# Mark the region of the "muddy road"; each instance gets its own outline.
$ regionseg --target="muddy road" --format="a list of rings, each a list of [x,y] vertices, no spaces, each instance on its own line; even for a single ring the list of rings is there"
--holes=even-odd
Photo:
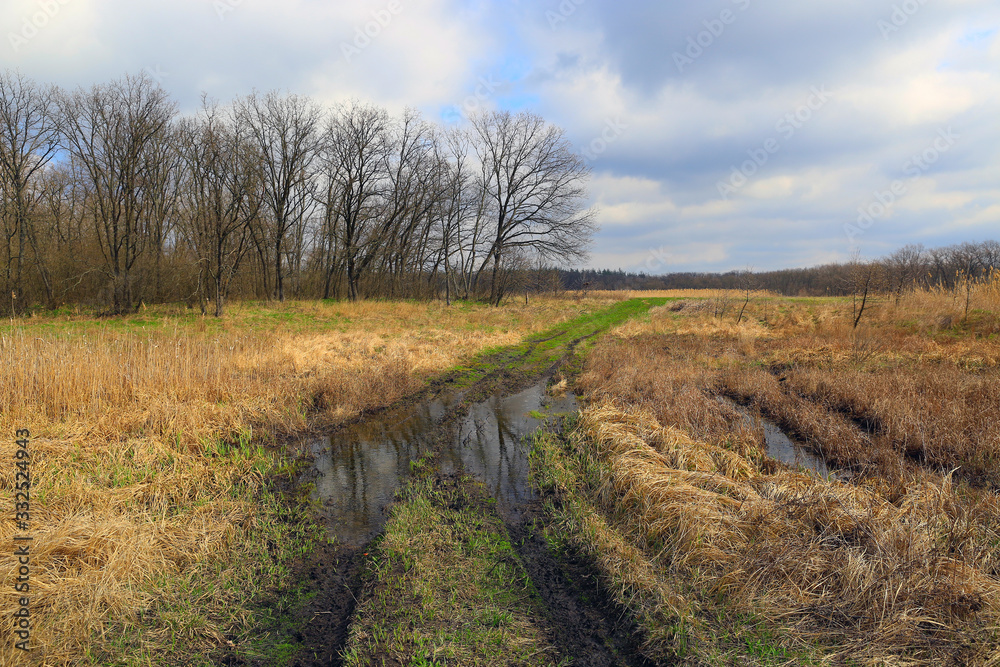
[[[296,578],[304,585],[303,603],[288,613],[280,629],[267,628],[293,648],[287,665],[340,665],[357,605],[364,595],[366,556],[383,529],[398,491],[416,475],[432,475],[447,484],[474,482],[491,502],[482,510],[496,512],[505,525],[518,556],[543,603],[541,623],[549,642],[559,650],[559,658],[580,665],[646,665],[636,647],[637,630],[626,614],[602,593],[592,567],[579,554],[552,552],[542,534],[547,519],[543,505],[529,479],[530,435],[543,426],[557,427],[562,417],[577,412],[577,398],[558,384],[572,373],[583,349],[609,327],[644,311],[663,300],[647,299],[623,303],[595,317],[581,319],[510,349],[479,359],[471,366],[432,381],[424,392],[346,424],[323,437],[304,440],[297,445],[310,462],[298,480],[299,488],[308,489],[318,517],[333,539],[296,566]],[[221,660],[225,664],[259,664],[250,659],[233,655]]]

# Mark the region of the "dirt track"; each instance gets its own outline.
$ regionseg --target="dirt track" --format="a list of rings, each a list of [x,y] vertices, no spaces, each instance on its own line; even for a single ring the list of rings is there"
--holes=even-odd
[[[637,652],[637,629],[626,613],[602,593],[593,568],[585,559],[571,553],[553,554],[541,532],[547,520],[541,500],[537,498],[482,506],[482,511],[500,512],[522,565],[544,602],[545,618],[538,619],[553,645],[576,665],[647,665]],[[604,327],[586,331],[564,329],[478,361],[473,371],[457,371],[432,381],[426,390],[339,427],[339,431],[380,419],[394,420],[418,406],[446,395],[453,397],[445,414],[435,421],[422,438],[431,445],[430,459],[440,464],[446,450],[454,445],[460,422],[475,404],[490,397],[507,397],[533,385],[563,375],[565,365],[580,342],[599,334]],[[285,614],[281,628],[261,628],[297,648],[287,664],[305,667],[341,664],[341,654],[348,639],[352,618],[359,599],[364,596],[366,545],[328,544],[314,551],[309,558],[295,565],[296,579],[302,583],[305,603]],[[229,665],[263,665],[251,657],[231,653],[220,657],[219,663]],[[433,473],[445,484],[457,483],[458,475],[438,470]],[[562,337],[562,344],[539,356],[538,348]],[[337,533],[334,518],[320,510],[319,521],[327,520],[332,534]],[[299,483],[309,483],[310,477],[306,474]]]

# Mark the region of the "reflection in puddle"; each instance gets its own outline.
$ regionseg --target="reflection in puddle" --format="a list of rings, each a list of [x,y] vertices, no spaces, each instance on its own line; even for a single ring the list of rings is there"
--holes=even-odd
[[[554,398],[544,395],[544,382],[509,397],[496,396],[475,405],[442,437],[438,432],[444,417],[461,401],[461,396],[444,397],[424,404],[408,406],[342,429],[331,437],[313,442],[310,448],[315,461],[309,476],[316,486],[312,497],[324,503],[324,513],[334,534],[340,542],[354,546],[361,546],[377,535],[385,521],[384,508],[411,473],[411,462],[432,451],[436,435],[446,441],[440,460],[443,473],[462,472],[473,475],[485,484],[491,496],[513,508],[534,496],[528,481],[528,453],[531,446],[523,440],[543,424],[539,413],[552,414],[577,411],[576,397]]]
[[[830,471],[823,457],[814,453],[790,438],[776,425],[744,407],[728,399],[720,398],[739,412],[747,421],[752,428],[762,427],[764,434],[764,442],[768,456],[781,462],[797,467],[801,467],[814,472],[824,479],[828,479]]]
[[[824,458],[806,449],[792,440],[777,426],[770,422],[763,419],[758,420],[764,427],[766,449],[768,456],[782,462],[814,471],[822,478],[828,479],[830,472]]]
[[[460,456],[460,468],[457,460],[448,461],[443,469],[449,473],[447,463],[481,480],[486,486],[490,495],[513,509],[534,497],[534,493],[528,481],[529,471],[528,455],[531,447],[522,441],[541,426],[543,420],[531,414],[573,412],[577,410],[576,398],[572,396],[560,399],[550,398],[545,395],[542,383],[517,394],[503,398],[495,396],[484,402],[474,405],[460,424],[456,448],[450,450]]]

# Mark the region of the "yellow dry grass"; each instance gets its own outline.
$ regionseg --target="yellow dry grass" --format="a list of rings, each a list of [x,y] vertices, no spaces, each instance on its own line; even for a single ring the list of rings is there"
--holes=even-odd
[[[719,437],[736,423],[727,409],[705,399],[720,393],[757,409],[801,437],[838,464],[861,469],[877,469],[882,476],[895,477],[911,463],[950,470],[958,467],[957,477],[983,487],[1000,487],[1000,321],[997,311],[978,307],[966,321],[962,314],[946,310],[956,304],[941,302],[941,291],[931,290],[894,297],[878,297],[855,330],[850,298],[793,300],[765,297],[752,301],[740,325],[734,313],[718,318],[707,302],[685,301],[652,310],[649,321],[631,321],[610,334],[616,343],[597,347],[581,379],[581,386],[599,396],[618,396],[650,408],[664,422],[688,429],[696,436]],[[997,281],[977,286],[971,297],[977,306],[999,307]]]
[[[129,640],[146,656],[179,644],[206,651],[225,642],[226,625],[246,621],[244,592],[212,588],[220,570],[260,557],[259,536],[274,513],[259,502],[282,452],[259,447],[287,435],[350,418],[363,410],[387,404],[419,388],[424,379],[490,348],[512,344],[582,312],[609,304],[607,296],[580,300],[536,299],[529,307],[517,304],[497,309],[420,303],[294,304],[264,308],[236,307],[223,323],[169,312],[149,321],[148,313],[103,324],[77,317],[19,320],[0,330],[0,433],[0,459],[8,463],[0,479],[5,498],[14,495],[14,429],[30,429],[32,435],[31,564],[32,645],[37,647],[30,660],[50,665],[84,664],[86,652],[115,658],[123,639],[104,635],[111,626],[135,632]],[[13,587],[18,565],[10,548],[0,552],[1,665],[24,663],[10,640],[18,597]],[[199,593],[186,602],[194,617],[145,621],[141,615],[199,577]],[[12,506],[0,518],[0,540],[9,545],[16,530]]]
[[[797,640],[828,646],[833,658],[887,663],[936,664],[947,657],[968,664],[993,664],[1000,646],[994,630],[1000,623],[1000,566],[994,548],[1000,541],[1000,504],[993,495],[970,502],[956,493],[949,477],[926,476],[913,479],[906,495],[892,503],[873,489],[786,471],[767,474],[751,460],[660,425],[651,413],[603,402],[584,410],[580,424],[587,455],[598,463],[599,477],[592,481],[598,503],[632,547],[654,555],[655,575],[644,564],[633,586],[670,589],[657,597],[687,601],[698,628],[693,637],[695,653],[704,657],[722,648],[711,643],[709,628],[721,607],[727,615],[758,615]]]
[[[591,542],[595,558],[620,590],[619,599],[648,622],[650,656],[675,656],[687,650],[695,662],[764,659],[739,641],[738,617],[775,631],[766,642],[787,659],[818,645],[825,659],[866,664],[1000,664],[1000,500],[1000,275],[962,294],[931,289],[895,296],[876,295],[855,330],[851,298],[789,299],[756,294],[739,325],[733,307],[720,316],[719,293],[706,293],[652,310],[648,321],[633,320],[616,329],[592,351],[576,384],[592,401],[582,420],[578,450],[584,478],[561,489],[578,506],[576,534]],[[841,481],[825,481],[766,458],[762,428],[754,425],[725,396],[780,425],[839,467]],[[674,629],[657,637],[652,631],[667,624]]]

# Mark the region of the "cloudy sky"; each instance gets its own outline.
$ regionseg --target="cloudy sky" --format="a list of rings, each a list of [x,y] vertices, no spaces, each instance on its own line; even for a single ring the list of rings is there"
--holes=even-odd
[[[223,102],[252,90],[288,89],[324,103],[359,97],[398,111],[409,105],[441,124],[459,123],[477,107],[528,109],[559,125],[592,166],[591,195],[602,225],[589,265],[651,273],[805,266],[849,258],[854,248],[874,257],[911,242],[930,246],[1000,237],[1000,7],[996,0],[706,0],[700,2],[581,0],[387,0],[342,2],[299,0],[5,0],[0,7],[0,66],[73,89],[144,70],[159,80],[186,112],[196,110],[202,91]]]

